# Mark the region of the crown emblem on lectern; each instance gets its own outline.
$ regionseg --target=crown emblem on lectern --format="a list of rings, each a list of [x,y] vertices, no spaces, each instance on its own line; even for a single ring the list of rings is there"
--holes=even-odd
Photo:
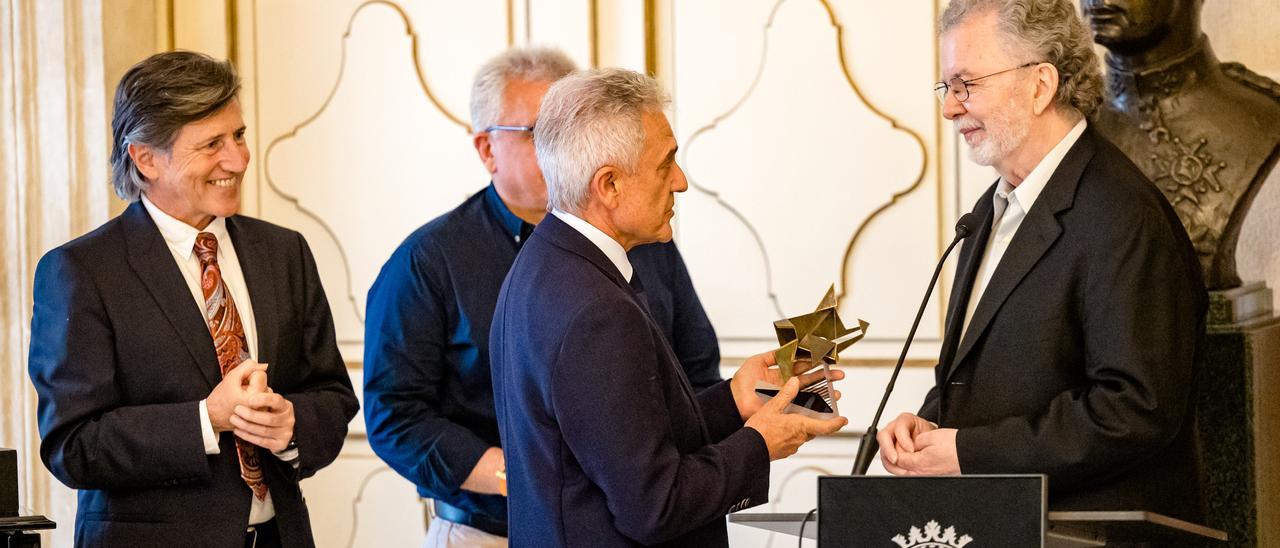
[[[970,536],[964,535],[957,538],[954,526],[949,526],[945,530],[935,521],[931,520],[924,527],[923,531],[918,527],[912,526],[909,531],[909,539],[900,534],[890,539],[901,548],[962,548],[974,540]]]

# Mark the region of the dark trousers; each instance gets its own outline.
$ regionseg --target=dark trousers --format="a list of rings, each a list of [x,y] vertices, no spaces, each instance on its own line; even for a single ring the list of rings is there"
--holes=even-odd
[[[279,548],[282,546],[277,523],[274,518],[261,524],[253,525],[248,528],[245,539],[245,548]]]

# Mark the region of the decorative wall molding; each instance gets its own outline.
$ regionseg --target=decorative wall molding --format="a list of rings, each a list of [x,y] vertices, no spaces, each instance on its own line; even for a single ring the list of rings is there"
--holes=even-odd
[[[684,141],[680,160],[687,173],[692,191],[708,198],[749,235],[759,256],[758,267],[764,279],[762,296],[771,304],[774,317],[786,316],[798,306],[794,293],[785,305],[780,295],[779,280],[779,269],[815,268],[821,270],[838,261],[827,280],[839,278],[837,298],[844,304],[854,285],[851,262],[870,226],[886,212],[902,203],[904,198],[919,191],[926,181],[931,161],[936,163],[936,150],[931,151],[922,134],[875,104],[864,92],[849,63],[845,28],[829,0],[815,0],[824,22],[833,36],[834,55],[821,53],[822,63],[829,56],[834,59],[837,76],[850,100],[824,104],[840,122],[817,129],[807,120],[774,122],[761,128],[760,114],[727,131],[740,135],[733,143],[741,143],[746,135],[755,140],[772,139],[780,141],[780,150],[770,150],[768,159],[759,157],[759,150],[732,155],[723,146],[710,153],[703,151],[704,143],[744,110],[744,106],[756,99],[757,92],[772,71],[784,70],[787,63],[803,63],[812,68],[818,59],[795,59],[796,51],[788,52],[791,57],[781,58],[772,51],[771,40],[779,33],[780,15],[785,6],[807,4],[798,0],[779,0],[773,3],[760,33],[760,45],[750,82],[733,103],[692,132]],[[795,156],[810,143],[873,133],[878,135],[875,147],[882,149],[900,169],[866,164],[845,164],[852,170],[843,174],[842,183],[863,185],[859,200],[882,191],[867,186],[866,177],[877,170],[891,174],[888,180],[893,192],[886,192],[884,200],[869,208],[847,201],[854,195],[846,192],[839,197],[805,194],[794,185],[807,183],[803,180],[774,180],[768,197],[749,192],[760,192],[762,176],[751,170],[724,168],[731,164],[753,164],[757,162],[803,165],[807,161],[836,165],[846,160],[824,156],[805,158]],[[786,83],[795,87],[794,105],[768,103],[775,112],[786,112],[788,106],[796,107],[811,99],[807,85],[833,85],[831,78],[820,78],[821,83],[792,81]],[[827,254],[796,256],[796,251],[779,243],[792,236],[799,248],[811,251],[820,247],[819,241],[836,240],[844,244]],[[795,229],[778,229],[776,220],[770,220],[774,228],[766,230],[758,223],[768,217],[763,208],[775,208],[771,214],[797,217]],[[723,342],[766,343],[772,340],[765,332],[749,336],[729,329],[721,337]],[[844,127],[837,125],[851,119],[863,120],[867,117],[856,112],[860,109],[884,126],[864,123],[856,127]],[[900,336],[877,334],[873,328],[867,342],[901,342]],[[796,41],[798,21],[790,19],[782,39]],[[747,202],[728,196],[721,184],[740,193],[747,192]],[[856,224],[846,233],[841,223],[852,216],[856,218]],[[942,213],[939,198],[931,214],[941,223]],[[676,110],[690,117],[688,107],[677,100]],[[834,87],[815,92],[822,97],[832,97]],[[807,212],[797,209],[804,200],[809,200]],[[807,45],[827,38],[804,38]],[[778,101],[776,92],[761,101]],[[883,137],[882,130],[900,137]],[[810,9],[803,17],[816,17]],[[708,77],[705,82],[717,82],[716,77]],[[748,183],[750,191],[737,188]],[[810,228],[798,226],[806,222],[814,226]],[[876,256],[872,260],[883,261],[887,258]],[[829,228],[831,224],[840,225],[840,229]],[[718,184],[709,184],[708,180],[718,180]],[[840,207],[833,213],[829,206]],[[828,181],[825,188],[833,188]]]
[[[325,113],[342,83],[347,66],[347,46],[352,37],[352,29],[361,13],[372,6],[386,6],[394,11],[404,23],[404,31],[410,40],[413,63],[413,69],[426,100],[447,119],[468,133],[472,132],[471,126],[440,104],[422,71],[419,55],[419,38],[408,15],[400,5],[387,0],[369,0],[357,7],[348,19],[346,32],[342,35],[342,56],[339,60],[338,78],[334,81],[324,102],[312,115],[296,125],[289,131],[271,139],[262,161],[262,172],[265,176],[266,186],[320,226],[338,248],[347,279],[346,296],[358,319],[364,321],[365,317],[360,305],[362,296],[358,296],[352,285],[351,264],[341,238],[319,213],[304,204],[305,197],[284,191],[271,175],[271,154],[279,144],[297,137],[299,132]]]

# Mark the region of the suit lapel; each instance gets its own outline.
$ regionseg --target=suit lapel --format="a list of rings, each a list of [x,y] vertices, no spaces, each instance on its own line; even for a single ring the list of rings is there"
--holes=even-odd
[[[944,381],[949,380],[973,348],[1007,298],[1061,235],[1062,229],[1055,215],[1071,207],[1080,178],[1095,151],[1091,129],[1087,129],[1067,153],[1047,183],[1040,196],[1027,214],[993,274],[978,303]],[[978,253],[980,262],[982,253]]]
[[[235,247],[247,288],[256,326],[258,351],[257,359],[260,363],[273,364],[276,347],[278,325],[276,295],[271,268],[272,263],[265,243],[261,238],[246,227],[239,215],[227,218],[228,232]],[[272,369],[268,366],[268,378],[273,378]]]
[[[992,229],[993,221],[992,196],[997,185],[993,184],[981,197],[973,211],[983,221],[974,235],[963,245],[959,258],[952,291],[949,301],[945,324],[944,340],[939,359],[943,373],[937,380],[942,381],[952,366],[954,357],[959,344],[959,339],[963,325],[964,317],[984,251]]]
[[[178,335],[211,388],[220,381],[221,374],[209,329],[193,300],[192,295],[171,253],[158,229],[140,201],[136,201],[122,214],[127,250],[127,259],[131,267],[149,291]]]

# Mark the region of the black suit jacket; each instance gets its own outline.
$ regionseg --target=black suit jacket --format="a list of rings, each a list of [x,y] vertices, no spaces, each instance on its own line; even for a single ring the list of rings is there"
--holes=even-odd
[[[492,324],[490,348],[496,410],[509,480],[509,529],[512,546],[573,546],[590,547],[656,545],[713,547],[728,545],[724,514],[766,501],[769,473],[767,448],[758,432],[743,426],[726,381],[695,395],[666,339],[646,308],[645,302],[597,246],[552,214],[536,227],[506,277]]]
[[[1023,221],[981,297],[962,341],[957,339],[992,223],[992,186],[972,209],[983,223],[962,249],[947,315],[947,329],[934,386],[918,414],[945,427],[958,428],[957,447],[962,473],[1045,473],[1049,475],[1052,509],[1140,509],[1193,520],[1202,517],[1191,415],[1194,357],[1202,334],[1207,299],[1197,262],[1185,230],[1162,195],[1116,147],[1088,128],[1063,159]]]
[[[75,533],[77,546],[240,546],[243,542],[252,495],[240,476],[232,433],[221,434],[219,455],[205,455],[197,406],[222,379],[210,333],[160,232],[140,202],[135,202],[124,213],[92,232],[45,254],[36,270],[29,371],[38,395],[42,461],[60,481],[80,491]],[[258,330],[258,361],[268,364],[268,385],[293,402],[300,459],[297,469],[258,449],[283,542],[289,547],[314,544],[298,481],[335,460],[358,404],[336,345],[332,319],[311,252],[300,234],[258,220],[234,215],[226,222],[244,274]]]

